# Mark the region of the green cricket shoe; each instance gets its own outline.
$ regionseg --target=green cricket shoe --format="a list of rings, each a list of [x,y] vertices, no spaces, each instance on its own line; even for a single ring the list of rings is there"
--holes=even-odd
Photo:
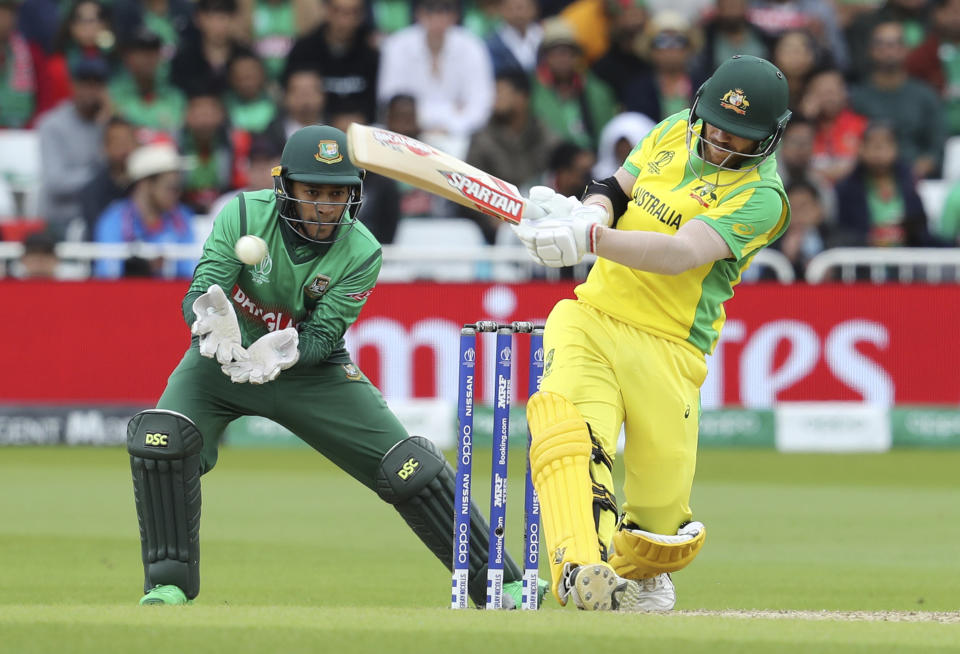
[[[503,583],[504,608],[509,610],[516,609],[522,605],[523,584],[522,580]],[[537,605],[538,609],[542,607],[543,601],[549,589],[549,582],[543,579],[538,579],[537,598]]]
[[[174,585],[161,585],[155,587],[143,596],[138,603],[141,605],[182,605],[190,603],[184,592],[178,587]]]

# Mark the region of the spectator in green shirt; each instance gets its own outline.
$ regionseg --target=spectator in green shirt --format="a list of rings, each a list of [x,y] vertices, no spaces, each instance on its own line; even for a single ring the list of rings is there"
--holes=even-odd
[[[122,45],[122,69],[112,82],[109,90],[112,103],[120,115],[142,130],[141,140],[148,140],[152,133],[174,134],[182,124],[186,101],[182,93],[168,83],[161,71],[161,55],[162,41],[157,35],[144,27],[129,35]]]
[[[233,57],[228,66],[228,78],[229,88],[223,97],[229,114],[230,122],[234,127],[254,133],[263,132],[274,118],[277,111],[277,105],[267,92],[266,83],[266,74],[263,62],[253,52],[243,51]]]
[[[583,55],[572,28],[561,18],[555,17],[544,22],[544,34],[540,45],[539,60],[532,91],[531,104],[534,115],[560,138],[592,150],[596,148],[600,133],[605,125],[616,114],[616,100],[609,86],[596,77],[587,69]]]

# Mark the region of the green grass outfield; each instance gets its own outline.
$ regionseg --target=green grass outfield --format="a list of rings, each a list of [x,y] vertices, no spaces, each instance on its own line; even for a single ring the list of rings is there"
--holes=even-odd
[[[589,614],[551,602],[538,614],[448,610],[450,578],[389,507],[310,450],[223,450],[217,468],[203,480],[202,594],[191,607],[138,607],[142,572],[127,454],[121,449],[4,449],[0,450],[0,652],[185,652],[478,652],[672,652],[959,652],[960,644],[960,451],[901,451],[878,455],[784,455],[766,451],[702,451],[693,500],[697,518],[708,524],[708,541],[694,565],[677,575],[678,612],[667,615]],[[519,552],[522,487],[519,450],[513,451],[509,545]],[[478,452],[477,478],[487,481],[488,452]],[[487,486],[474,492],[481,506],[487,504]]]

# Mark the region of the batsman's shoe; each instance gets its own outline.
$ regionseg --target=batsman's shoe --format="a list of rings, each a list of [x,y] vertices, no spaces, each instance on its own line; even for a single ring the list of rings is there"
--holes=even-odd
[[[565,604],[567,597],[571,598],[578,609],[593,611],[619,611],[628,612],[651,611],[668,611],[672,609],[676,600],[675,590],[669,575],[665,573],[652,578],[638,581],[619,577],[608,564],[600,563],[576,567],[566,566],[561,581],[561,594]]]
[[[141,598],[139,604],[142,605],[179,605],[188,604],[189,602],[184,592],[178,586],[172,585],[161,585],[155,587]]]
[[[619,578],[610,566],[603,563],[574,566],[567,562],[564,567],[559,587],[561,601],[564,605],[571,598],[578,609],[589,611],[615,611],[620,609],[625,599],[628,603],[640,592],[639,582]]]
[[[662,573],[653,577],[644,579],[638,581],[641,587],[641,591],[634,607],[620,610],[648,611],[669,611],[674,608],[676,601],[676,590],[669,573]]]
[[[503,608],[510,610],[518,608],[522,605],[523,584],[522,580],[503,583]],[[549,582],[543,579],[538,579],[537,590],[537,609],[542,607],[544,598],[549,590]]]

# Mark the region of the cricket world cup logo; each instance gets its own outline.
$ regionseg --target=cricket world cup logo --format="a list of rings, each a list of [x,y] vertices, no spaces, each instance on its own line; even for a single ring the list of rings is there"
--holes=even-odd
[[[272,270],[272,259],[268,253],[257,265],[251,268],[250,273],[252,279],[258,286],[269,282],[269,276]]]

